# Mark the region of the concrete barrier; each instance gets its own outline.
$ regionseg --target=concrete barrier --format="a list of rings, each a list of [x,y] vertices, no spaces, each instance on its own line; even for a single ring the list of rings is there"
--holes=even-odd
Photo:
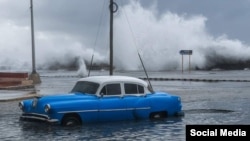
[[[226,80],[222,79],[224,80],[216,79],[201,79],[185,78],[149,78],[149,80],[156,81],[190,81],[205,82],[250,82],[250,80],[234,80],[230,79]],[[147,80],[147,78],[141,78],[139,79]]]
[[[0,89],[19,89],[34,87],[33,82],[33,81],[28,79],[28,73],[26,72],[0,72]]]
[[[24,79],[28,78],[28,73],[26,72],[0,72],[0,78],[19,78]]]

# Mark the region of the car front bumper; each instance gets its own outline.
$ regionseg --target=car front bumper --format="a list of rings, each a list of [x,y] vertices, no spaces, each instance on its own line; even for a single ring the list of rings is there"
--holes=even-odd
[[[40,121],[50,123],[59,123],[59,120],[57,119],[51,119],[49,116],[41,114],[31,113],[24,113],[20,116],[20,120],[29,121]]]

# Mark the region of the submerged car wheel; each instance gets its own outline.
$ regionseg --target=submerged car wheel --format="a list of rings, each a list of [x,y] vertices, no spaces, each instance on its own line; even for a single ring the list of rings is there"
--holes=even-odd
[[[167,118],[167,112],[155,112],[151,113],[149,118],[153,120],[156,119],[162,119]]]
[[[67,115],[63,118],[62,125],[65,126],[74,126],[81,125],[81,121],[79,117],[80,116],[74,115]]]

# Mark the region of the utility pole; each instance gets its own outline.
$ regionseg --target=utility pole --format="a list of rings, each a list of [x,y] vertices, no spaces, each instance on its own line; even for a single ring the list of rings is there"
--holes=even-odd
[[[110,12],[110,75],[113,75],[113,0],[110,0],[110,6],[109,4]]]
[[[110,12],[110,75],[113,75],[113,13],[115,13],[118,9],[118,5],[114,2],[112,1],[114,0],[110,0],[110,6],[109,4]]]
[[[33,83],[36,84],[41,83],[40,77],[38,73],[36,72],[35,57],[35,46],[34,31],[34,27],[33,12],[33,0],[30,0],[30,4],[31,16],[31,33],[32,49],[32,72],[29,77],[29,79],[33,80]]]

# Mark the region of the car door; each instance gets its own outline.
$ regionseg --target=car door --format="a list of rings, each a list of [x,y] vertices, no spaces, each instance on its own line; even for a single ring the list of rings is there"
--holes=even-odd
[[[120,83],[114,83],[110,84],[107,84],[102,88],[100,93],[101,97],[99,101],[99,120],[102,121],[107,121],[122,120],[126,119],[127,115],[126,110],[126,104],[122,96],[122,92],[121,85]]]
[[[151,106],[150,108],[150,103],[148,98],[145,94],[145,88],[139,84],[125,83],[124,86],[124,100],[126,103],[127,110],[129,114],[128,115],[130,119],[144,119],[149,117]]]

